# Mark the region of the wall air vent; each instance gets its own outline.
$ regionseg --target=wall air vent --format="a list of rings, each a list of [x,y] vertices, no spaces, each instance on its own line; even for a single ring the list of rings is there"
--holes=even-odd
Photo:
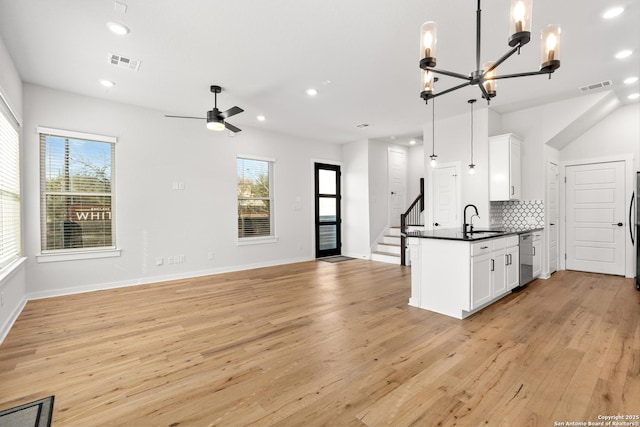
[[[578,89],[583,93],[584,93],[604,88],[608,88],[613,86],[613,84],[611,80],[607,80],[609,81],[604,81],[596,83],[581,87]]]
[[[134,71],[138,71],[142,61],[129,58],[119,55],[110,53],[108,57],[109,63],[116,66],[129,69]]]

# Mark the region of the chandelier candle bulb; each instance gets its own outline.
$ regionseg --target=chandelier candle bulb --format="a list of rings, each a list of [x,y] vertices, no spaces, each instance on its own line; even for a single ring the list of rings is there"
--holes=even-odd
[[[496,75],[496,69],[494,68],[490,71],[486,72],[496,63],[491,61],[484,64],[484,70],[485,70],[483,86],[489,95],[489,97],[495,97],[496,95],[497,84]]]
[[[437,26],[436,22],[430,21],[423,23],[421,29],[420,48],[421,64],[430,67],[435,67],[436,63]]]
[[[512,47],[519,45],[524,45],[530,41],[530,37],[532,14],[532,0],[512,0],[510,14],[510,29],[509,45]]]
[[[552,71],[556,69],[560,66],[560,27],[556,25],[548,25],[541,30],[541,60],[540,71]]]

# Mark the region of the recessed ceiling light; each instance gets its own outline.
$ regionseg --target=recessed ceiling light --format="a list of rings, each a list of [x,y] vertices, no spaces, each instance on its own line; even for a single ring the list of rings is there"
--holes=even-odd
[[[410,145],[414,145],[416,144],[416,140],[415,139],[411,139],[409,142]]]
[[[325,80],[321,83],[324,85],[329,85],[333,82],[330,80]]]
[[[640,97],[640,93],[633,93],[628,96],[628,99],[633,100],[639,99]]]
[[[255,118],[257,118],[257,120],[262,122],[266,120],[266,117],[263,115],[259,115]]]
[[[115,83],[112,81],[104,79],[102,79],[99,81],[102,86],[107,87],[111,87],[115,86]]]
[[[308,88],[306,92],[308,96],[314,96],[318,94],[318,92],[317,90],[313,88]]]
[[[616,52],[615,58],[619,59],[623,59],[628,57],[631,56],[632,52],[632,50],[626,49],[624,50],[622,50],[617,53]]]
[[[114,34],[121,35],[125,35],[129,33],[130,29],[124,25],[119,23],[113,22],[109,22],[108,21],[107,26],[111,32],[112,31]]]
[[[627,84],[632,84],[638,81],[638,77],[634,77],[636,76],[632,77],[629,77],[624,80],[624,83]]]
[[[602,18],[607,19],[611,19],[619,15],[624,11],[624,7],[618,6],[617,7],[613,7],[609,9],[608,9],[602,14]]]

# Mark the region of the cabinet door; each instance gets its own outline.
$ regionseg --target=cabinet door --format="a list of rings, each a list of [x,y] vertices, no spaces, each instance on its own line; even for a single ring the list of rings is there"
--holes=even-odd
[[[507,284],[507,289],[510,290],[518,286],[519,284],[519,246],[507,248],[506,260],[507,264],[506,280]]]
[[[471,258],[471,309],[474,309],[492,300],[491,265],[491,253],[477,256]]]
[[[495,298],[507,292],[506,277],[507,259],[506,252],[503,248],[502,250],[492,252],[491,257],[491,268],[492,272],[491,276],[492,286],[492,297]]]
[[[510,157],[508,135],[490,138],[489,149],[489,159],[490,181],[489,195],[491,201],[500,201],[509,200],[510,188],[509,179],[510,171],[509,167]]]
[[[519,141],[512,136],[509,144],[510,154],[510,160],[509,164],[510,172],[510,186],[509,190],[510,192],[509,199],[514,200],[519,200],[521,197],[521,167],[520,163],[521,153],[521,149]]]
[[[533,261],[532,274],[534,278],[541,276],[541,258],[542,253],[541,252],[541,241],[539,240],[533,242]]]

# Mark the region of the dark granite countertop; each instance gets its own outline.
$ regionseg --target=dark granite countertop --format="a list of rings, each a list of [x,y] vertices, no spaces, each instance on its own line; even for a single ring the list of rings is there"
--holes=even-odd
[[[473,233],[464,235],[461,228],[440,229],[434,230],[412,231],[407,233],[407,237],[414,237],[432,239],[467,241],[470,242],[511,235],[521,234],[529,232],[543,230],[543,227],[532,227],[530,228],[477,228]]]

